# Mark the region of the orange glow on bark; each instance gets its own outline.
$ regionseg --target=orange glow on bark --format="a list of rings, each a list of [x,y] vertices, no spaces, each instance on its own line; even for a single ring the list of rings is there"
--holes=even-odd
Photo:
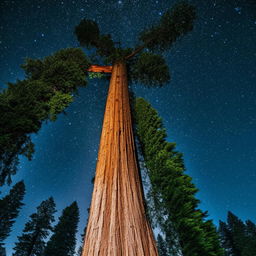
[[[89,69],[87,70],[90,72],[96,72],[107,73],[111,73],[112,71],[112,66],[103,66],[95,65],[91,65]]]

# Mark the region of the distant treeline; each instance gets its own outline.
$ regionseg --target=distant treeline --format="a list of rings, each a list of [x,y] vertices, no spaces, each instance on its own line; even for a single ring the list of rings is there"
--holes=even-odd
[[[50,198],[42,202],[37,208],[36,212],[30,215],[30,217],[23,230],[22,234],[18,236],[14,247],[12,256],[70,256],[75,254],[76,239],[77,227],[79,219],[79,210],[76,202],[74,202],[63,210],[61,215],[58,220],[57,224],[53,227],[55,208],[56,208],[54,200],[51,196]],[[0,256],[6,256],[6,251],[4,247],[4,240],[9,236],[12,227],[23,203],[22,202],[25,191],[25,186],[23,181],[22,181],[15,184],[8,194],[0,200]]]

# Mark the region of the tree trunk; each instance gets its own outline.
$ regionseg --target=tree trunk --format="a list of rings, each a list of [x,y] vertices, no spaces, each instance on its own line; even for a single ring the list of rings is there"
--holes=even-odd
[[[82,256],[158,256],[155,242],[152,231],[146,218],[143,200],[142,188],[136,160],[135,149],[132,127],[126,68],[125,62],[115,63],[113,67],[106,106],[96,169],[96,174],[88,224],[86,234]]]

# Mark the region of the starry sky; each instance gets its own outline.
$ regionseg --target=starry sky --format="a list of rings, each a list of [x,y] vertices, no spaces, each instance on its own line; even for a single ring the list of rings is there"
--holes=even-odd
[[[200,190],[197,195],[201,202],[200,207],[208,212],[216,225],[219,219],[225,220],[227,211],[231,210],[243,220],[249,219],[256,221],[255,193],[256,187],[256,132],[256,0],[192,0],[197,9],[197,19],[193,31],[177,41],[170,51],[164,53],[172,74],[172,81],[163,88],[148,89],[139,84],[130,85],[137,96],[142,96],[150,102],[163,118],[168,134],[168,141],[176,141],[178,150],[183,152],[188,174],[193,177],[193,181]],[[36,145],[36,152],[32,161],[21,158],[18,174],[13,177],[13,183],[23,179],[26,185],[25,203],[15,224],[11,235],[6,241],[7,252],[9,256],[18,235],[20,235],[25,223],[41,201],[53,195],[58,211],[56,218],[61,214],[62,209],[77,199],[80,209],[80,217],[78,241],[85,225],[93,187],[91,181],[94,174],[108,85],[107,81],[90,80],[87,87],[79,90],[79,95],[67,110],[67,115],[60,115],[57,121],[45,123],[39,133],[32,136],[33,140]],[[97,20],[102,33],[111,33],[115,42],[119,40],[124,47],[138,45],[137,35],[141,30],[157,21],[167,8],[173,4],[175,0],[79,0],[75,1],[43,0],[9,0],[0,2],[0,82],[2,89],[9,82],[24,78],[24,74],[20,67],[26,57],[41,58],[49,55],[62,48],[79,46],[73,32],[75,27],[83,17]],[[0,189],[4,196],[10,189],[6,186]]]

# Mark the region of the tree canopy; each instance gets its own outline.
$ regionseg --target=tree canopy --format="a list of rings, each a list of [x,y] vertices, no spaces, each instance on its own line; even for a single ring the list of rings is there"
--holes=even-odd
[[[80,44],[80,45],[85,47],[90,48],[94,47],[97,48],[97,54],[103,57],[107,57],[111,55],[115,50],[114,42],[109,34],[104,35],[100,34],[100,31],[98,25],[95,21],[87,19],[83,19],[75,28],[75,33]]]
[[[166,11],[157,25],[153,26],[149,29],[142,31],[139,37],[143,44],[135,48],[117,48],[114,43],[110,35],[102,35],[98,25],[94,20],[84,19],[75,27],[75,33],[81,46],[90,49],[95,47],[97,55],[103,57],[103,62],[110,64],[112,64],[118,61],[126,61],[131,72],[130,77],[132,81],[141,83],[150,86],[160,86],[169,82],[170,78],[168,67],[163,57],[158,53],[169,48],[181,36],[187,33],[193,29],[193,22],[196,17],[195,12],[195,7],[185,2],[182,2],[177,4],[172,8]],[[147,49],[153,52],[157,50],[158,54],[144,51]]]
[[[133,80],[146,85],[150,87],[151,86],[161,86],[165,84],[170,81],[170,77],[168,65],[166,64],[165,60],[161,55],[157,55],[149,52],[144,52],[139,55],[139,56],[136,62],[132,65],[130,65],[130,74],[129,74],[132,79]]]
[[[75,48],[69,48],[58,51],[54,54],[43,59],[27,59],[22,66],[26,76],[24,80],[19,80],[15,83],[9,83],[7,88],[0,94],[0,111],[1,115],[0,124],[0,186],[6,183],[11,184],[11,175],[16,173],[19,155],[24,155],[30,160],[34,150],[34,145],[31,140],[31,133],[37,133],[41,127],[42,123],[49,120],[52,121],[56,120],[58,114],[64,112],[65,108],[73,101],[74,94],[79,86],[85,86],[87,82],[86,79],[86,69],[90,66],[90,62],[81,49]]]
[[[184,35],[193,29],[193,22],[196,18],[196,14],[194,6],[188,3],[183,1],[176,4],[171,8],[164,13],[159,22],[159,23],[144,31],[140,35],[140,39],[145,45],[148,49],[161,51],[169,49],[172,45],[180,36]]]

